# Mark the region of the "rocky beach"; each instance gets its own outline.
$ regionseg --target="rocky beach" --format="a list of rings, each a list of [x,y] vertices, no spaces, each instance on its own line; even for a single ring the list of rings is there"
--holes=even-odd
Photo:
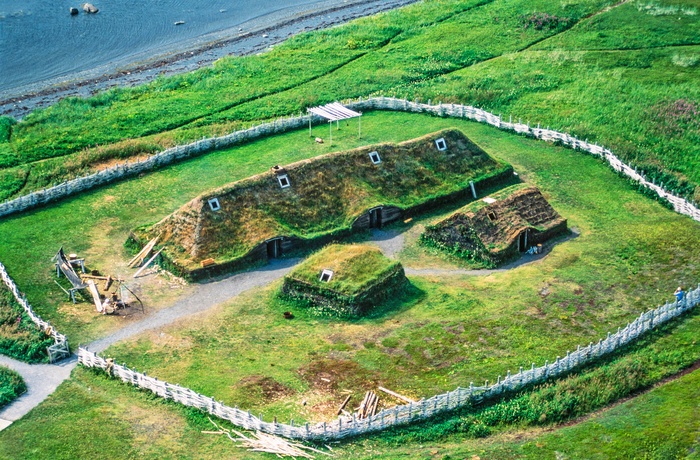
[[[412,3],[417,0],[393,0],[345,1],[330,0],[283,9],[269,13],[229,28],[209,33],[178,43],[176,47],[157,47],[133,56],[131,60],[115,59],[89,69],[9,88],[0,88],[0,114],[20,119],[35,109],[45,107],[69,96],[86,97],[107,89],[120,86],[132,86],[146,83],[158,77],[187,72],[210,65],[215,61],[225,56],[254,54],[262,52],[298,33],[330,27],[357,18],[385,11]],[[98,14],[90,14],[97,18],[108,6],[103,6]],[[66,15],[71,14],[66,7]]]

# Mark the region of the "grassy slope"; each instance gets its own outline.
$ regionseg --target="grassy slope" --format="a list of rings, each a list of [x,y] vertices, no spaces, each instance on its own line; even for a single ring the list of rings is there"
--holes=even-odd
[[[160,80],[146,87],[112,91],[87,101],[72,99],[33,114],[13,128],[9,143],[0,143],[0,157],[5,156],[4,166],[59,155],[60,161],[41,161],[0,170],[0,198],[11,196],[87,170],[109,158],[122,158],[239,127],[242,122],[298,112],[308,105],[378,92],[445,101],[460,101],[571,132],[581,137],[602,142],[681,194],[700,200],[700,187],[697,113],[700,105],[697,85],[700,37],[697,14],[653,15],[633,1],[595,15],[610,2],[596,1],[554,4],[549,2],[455,0],[426,2],[323,32],[301,36],[265,55],[221,61],[216,67],[189,75]],[[540,11],[579,21],[568,30],[525,28],[521,15]],[[689,0],[683,6],[698,9],[698,0]],[[293,72],[279,71],[279,65],[299,69]]]
[[[698,447],[696,438],[698,428],[697,405],[700,371],[691,374],[577,424],[552,432],[556,426],[544,421],[545,430],[529,428],[524,423],[495,427],[493,435],[485,439],[476,439],[465,430],[458,430],[461,419],[456,417],[439,421],[433,431],[421,425],[400,432],[332,446],[341,458],[461,458],[470,458],[474,455],[491,459],[536,458],[557,458],[557,451],[572,459],[609,458],[648,458],[664,460],[683,456]],[[152,396],[99,374],[79,368],[45,403],[0,433],[0,456],[7,459],[80,458],[178,458],[186,459],[229,458],[253,459],[266,457],[234,448],[227,440],[198,432],[213,429],[202,414]],[[508,400],[485,410],[517,414],[529,409],[555,409],[557,402],[570,400],[574,390],[585,391],[587,404],[600,402],[620,388],[620,378],[632,371],[646,385],[677,372],[698,359],[700,355],[695,339],[700,328],[699,316],[694,314],[644,338],[624,353],[609,360],[601,371],[596,369],[572,376],[533,394],[529,399],[541,404],[513,406]],[[629,388],[630,379],[623,379]],[[33,435],[40,430],[43,436]]]
[[[46,348],[53,344],[53,339],[41,331],[24,312],[4,283],[0,282],[0,353],[26,362],[44,362],[48,360]]]

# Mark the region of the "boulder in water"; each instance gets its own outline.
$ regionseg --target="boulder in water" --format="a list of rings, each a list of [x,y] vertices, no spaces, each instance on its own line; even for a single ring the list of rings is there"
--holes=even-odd
[[[92,4],[90,3],[84,3],[82,6],[84,12],[91,14],[93,14],[98,13],[99,9]]]
[[[70,7],[69,10],[70,13],[73,17],[73,15],[77,15],[79,14],[79,10],[78,9],[74,7]]]

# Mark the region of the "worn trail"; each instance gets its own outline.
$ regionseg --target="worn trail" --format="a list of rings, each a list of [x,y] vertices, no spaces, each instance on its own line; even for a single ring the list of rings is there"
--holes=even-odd
[[[217,305],[230,300],[248,290],[266,285],[282,277],[292,269],[300,260],[296,259],[281,259],[272,261],[264,267],[197,286],[192,294],[179,300],[172,306],[158,311],[111,334],[86,345],[91,351],[99,353],[115,343],[129,338],[148,330],[165,327],[184,317],[205,311]],[[27,384],[28,391],[14,402],[0,411],[0,431],[25,415],[49,396],[70,374],[77,364],[76,356],[55,365],[44,364],[38,365],[31,365],[9,358],[0,356],[0,364],[19,372]],[[421,269],[405,267],[406,275],[423,276],[440,276],[463,275],[482,276],[505,271],[540,260],[550,252],[553,245],[546,245],[543,253],[532,256],[524,256],[514,262],[499,269],[485,270],[425,268]],[[403,248],[405,239],[404,234],[397,230],[385,230],[373,229],[371,239],[388,257],[395,257]],[[559,243],[578,236],[578,231],[572,228],[572,234],[556,242]]]
[[[100,352],[117,342],[131,337],[147,330],[164,327],[184,317],[205,311],[250,289],[266,285],[280,278],[300,261],[297,259],[274,260],[266,266],[256,270],[235,275],[216,281],[201,285],[188,297],[181,299],[172,306],[161,310],[110,335],[86,345],[91,351]],[[54,365],[46,364],[32,365],[9,358],[0,355],[0,364],[19,372],[29,389],[26,393],[0,411],[0,431],[25,415],[49,396],[62,382],[70,377],[71,372],[78,363],[75,356]]]

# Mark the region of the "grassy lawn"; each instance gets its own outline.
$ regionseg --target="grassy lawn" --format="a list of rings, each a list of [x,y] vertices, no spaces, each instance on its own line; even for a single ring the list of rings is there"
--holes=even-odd
[[[433,0],[324,31],[300,35],[262,55],[221,60],[211,68],[134,88],[113,90],[85,100],[72,98],[32,114],[18,124],[0,116],[0,200],[124,158],[233,129],[253,121],[297,112],[309,105],[374,93],[472,104],[601,142],[678,193],[700,201],[700,17],[698,0],[617,3],[613,1],[548,2],[544,0]],[[677,285],[692,287],[700,280],[700,225],[643,196],[595,157],[465,121],[399,113],[365,113],[361,141],[352,122],[334,134],[333,152],[383,142],[400,142],[446,128],[457,128],[495,159],[511,164],[525,182],[535,186],[580,235],[555,246],[545,259],[508,271],[477,275],[408,276],[412,287],[360,320],[322,318],[277,297],[281,281],[247,293],[197,316],[111,347],[106,354],[152,375],[282,421],[331,419],[347,391],[354,392],[357,405],[364,391],[382,385],[417,398],[491,379],[535,362],[541,364],[600,337],[668,299]],[[553,383],[426,424],[337,445],[341,457],[358,458],[660,458],[697,456],[699,370],[574,425],[551,431],[560,423],[590,413],[675,373],[699,360],[700,313],[693,312],[595,365]],[[123,244],[132,228],[155,223],[201,193],[269,169],[332,151],[312,138],[327,136],[327,125],[308,134],[300,130],[220,151],[0,220],[0,259],[39,313],[76,344],[98,338],[137,318],[98,316],[89,302],[71,303],[55,284],[51,258],[60,246],[87,258],[89,268],[128,278],[149,310],[161,308],[194,290],[160,277],[132,281]],[[0,434],[0,458],[260,458],[257,454],[235,449],[227,439],[198,433],[211,427],[203,415],[151,396],[80,367],[48,400]],[[403,232],[406,244],[395,259],[408,268],[458,268],[470,265],[417,244],[421,230],[465,204],[459,202],[390,228]],[[0,299],[0,338],[19,336],[13,305]],[[0,368],[0,407],[6,385]],[[296,315],[290,322],[281,313],[289,309]]]
[[[581,237],[555,250],[545,263],[495,278],[464,279],[461,286],[481,304],[484,297],[493,297],[493,303],[499,304],[498,297],[477,295],[478,290],[491,291],[493,286],[536,316],[541,310],[570,318],[588,302],[600,305],[583,314],[603,318],[613,324],[663,300],[680,283],[689,285],[698,279],[698,267],[684,265],[682,261],[697,260],[698,226],[640,195],[595,159],[573,151],[512,135],[470,122],[408,114],[375,112],[366,114],[365,135],[360,142],[351,129],[341,130],[335,148],[340,150],[381,141],[401,141],[448,127],[457,127],[494,157],[512,164],[524,180],[540,187],[551,204],[581,232]],[[123,319],[101,317],[94,313],[89,303],[71,304],[53,282],[54,274],[50,259],[60,246],[88,258],[88,265],[105,273],[129,275],[124,263],[128,258],[122,246],[131,228],[157,221],[203,191],[268,169],[270,165],[287,163],[329,151],[327,146],[315,144],[302,130],[215,153],[175,165],[149,175],[112,185],[62,201],[53,206],[32,211],[0,221],[0,231],[4,236],[0,258],[41,315],[51,321],[75,343],[84,342],[122,325]],[[144,286],[143,294],[152,309],[165,304],[180,293],[159,280],[157,286]],[[543,298],[537,293],[544,289],[552,293]],[[420,221],[409,224],[420,230]]]
[[[531,393],[453,417],[378,436],[332,445],[338,458],[443,458],[470,458],[474,455],[490,459],[535,458],[553,459],[564,454],[566,458],[645,458],[664,459],[682,457],[697,448],[699,370],[611,409],[600,412],[576,425],[560,427],[552,422],[578,416],[576,412],[561,410],[571,406],[572,398],[586,410],[594,410],[629,391],[645,388],[668,375],[672,375],[700,358],[700,350],[695,340],[700,329],[700,315],[694,313],[647,336],[601,365],[537,389]],[[86,369],[77,367],[71,380],[65,382],[38,408],[0,433],[0,456],[7,459],[80,458],[178,458],[186,459],[229,458],[249,459],[273,457],[236,448],[225,438],[199,433],[213,428],[203,414],[163,400]],[[470,415],[492,414],[491,436],[482,439],[469,429]]]
[[[404,137],[454,124],[492,155],[512,164],[525,181],[539,187],[553,206],[580,231],[580,236],[555,247],[551,254],[540,262],[490,276],[410,277],[414,289],[370,318],[350,322],[320,318],[295,309],[293,322],[285,320],[281,313],[293,307],[277,298],[278,284],[250,293],[195,319],[114,347],[107,353],[155,376],[188,386],[231,403],[279,417],[316,420],[331,414],[343,389],[360,392],[377,382],[418,398],[484,379],[493,379],[507,370],[542,362],[599,338],[637,316],[642,311],[668,299],[677,284],[692,285],[700,278],[700,267],[682,261],[699,260],[700,226],[637,193],[634,189],[595,158],[472,123],[416,115],[372,113],[370,126],[401,126]],[[173,167],[181,171],[185,166],[212,161],[211,156]],[[248,146],[253,151],[268,151],[264,146],[275,138]],[[433,217],[411,221],[414,230],[431,221]],[[108,191],[93,192],[99,198]],[[113,187],[126,187],[130,182]]]
[[[18,373],[10,369],[0,365],[0,409],[11,402],[27,390],[26,384]]]
[[[86,100],[68,99],[50,108],[34,112],[16,125],[0,122],[0,197],[10,197],[101,166],[112,159],[140,155],[171,145],[234,129],[250,121],[299,112],[310,105],[380,92],[418,98],[469,103],[494,111],[549,125],[601,142],[682,194],[700,199],[698,168],[698,55],[698,1],[629,2],[608,10],[614,1],[591,0],[554,3],[541,0],[432,0],[324,31],[300,35],[262,55],[219,60],[215,66],[187,75],[160,79],[144,87],[113,90]],[[545,12],[555,19],[541,25],[537,21]]]

